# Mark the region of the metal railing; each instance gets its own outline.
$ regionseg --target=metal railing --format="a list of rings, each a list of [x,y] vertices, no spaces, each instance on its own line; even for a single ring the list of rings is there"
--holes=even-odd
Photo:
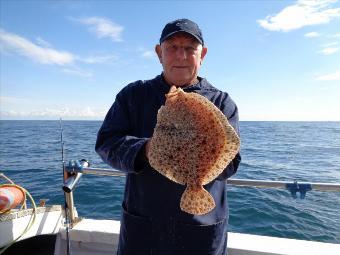
[[[68,207],[70,211],[70,220],[73,225],[76,221],[76,217],[74,209],[73,193],[72,192],[75,188],[82,175],[85,174],[107,176],[123,177],[127,174],[117,170],[106,168],[92,168],[86,160],[81,160],[79,161],[71,160],[68,165],[65,165],[64,170],[65,171],[64,175],[69,177],[65,179],[63,187],[67,200]],[[290,191],[293,197],[297,197],[297,193],[300,193],[300,197],[304,199],[306,192],[313,190],[322,191],[327,191],[340,192],[340,183],[314,183],[293,181],[280,181],[262,180],[240,179],[228,179],[227,184],[240,187],[270,188],[274,188],[285,189]]]

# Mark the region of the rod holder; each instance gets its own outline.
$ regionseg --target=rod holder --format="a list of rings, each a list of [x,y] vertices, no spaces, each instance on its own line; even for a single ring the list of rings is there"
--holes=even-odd
[[[82,175],[82,173],[77,173],[73,175],[66,179],[62,188],[65,191],[63,192],[69,193],[73,191],[76,185],[79,181]]]
[[[65,194],[66,204],[67,204],[65,213],[68,215],[69,221],[71,228],[81,219],[77,218],[75,207],[74,208],[73,192],[82,175],[82,169],[89,166],[89,162],[83,159],[79,161],[73,161],[75,160],[69,161],[69,162],[68,166],[64,166],[64,183],[62,188]]]
[[[303,199],[305,198],[307,192],[312,190],[312,185],[308,183],[299,183],[296,181],[293,182],[295,183],[287,183],[286,185],[286,189],[290,191],[293,198],[297,198],[297,192],[301,193],[300,194],[300,198]]]
[[[65,168],[67,178],[65,179],[64,184],[62,188],[64,192],[69,193],[73,191],[79,181],[82,176],[82,169],[89,166],[89,162],[87,160],[83,159],[79,161],[71,160],[73,161],[69,161],[69,163]]]

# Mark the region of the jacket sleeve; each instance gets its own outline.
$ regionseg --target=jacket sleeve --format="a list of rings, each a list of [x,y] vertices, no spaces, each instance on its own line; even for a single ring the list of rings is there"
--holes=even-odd
[[[104,162],[118,170],[129,173],[137,173],[141,171],[145,165],[144,148],[146,142],[149,138],[141,138],[131,135],[131,119],[132,117],[130,113],[132,109],[128,109],[133,107],[133,103],[129,102],[127,98],[122,91],[117,96],[115,101],[108,112],[102,125],[98,133],[95,149]]]
[[[240,136],[239,127],[239,120],[238,109],[236,105],[232,99],[228,96],[227,96],[221,105],[220,110],[227,116],[229,124],[235,129],[236,133]],[[217,178],[219,180],[225,180],[235,174],[241,161],[241,157],[240,152],[239,152],[232,161],[227,167]]]

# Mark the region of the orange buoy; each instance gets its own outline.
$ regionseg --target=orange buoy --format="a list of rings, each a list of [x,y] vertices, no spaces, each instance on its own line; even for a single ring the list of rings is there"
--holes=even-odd
[[[14,208],[23,203],[25,199],[25,194],[23,190],[18,187],[10,184],[0,185],[0,213],[3,213],[9,211],[9,210]]]

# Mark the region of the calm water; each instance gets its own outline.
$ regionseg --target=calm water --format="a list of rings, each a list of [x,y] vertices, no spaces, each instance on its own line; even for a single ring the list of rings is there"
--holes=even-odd
[[[235,178],[278,180],[290,181],[294,180],[316,182],[340,182],[340,122],[241,122],[242,148],[242,163]],[[293,199],[288,191],[273,189],[239,188],[230,186],[228,195],[230,210],[230,231],[236,232],[340,243],[340,192],[308,192],[305,199]],[[18,184],[28,189],[37,201],[42,198],[48,198],[48,204],[63,204],[60,133],[59,121],[0,121],[0,172],[4,173]],[[121,177],[100,177],[84,175],[75,192],[75,201],[78,212],[82,217],[119,219],[122,196],[125,179]],[[93,167],[106,167],[94,151],[96,134],[102,122],[96,121],[63,121],[64,130],[65,152],[66,160],[87,158],[91,163]]]

